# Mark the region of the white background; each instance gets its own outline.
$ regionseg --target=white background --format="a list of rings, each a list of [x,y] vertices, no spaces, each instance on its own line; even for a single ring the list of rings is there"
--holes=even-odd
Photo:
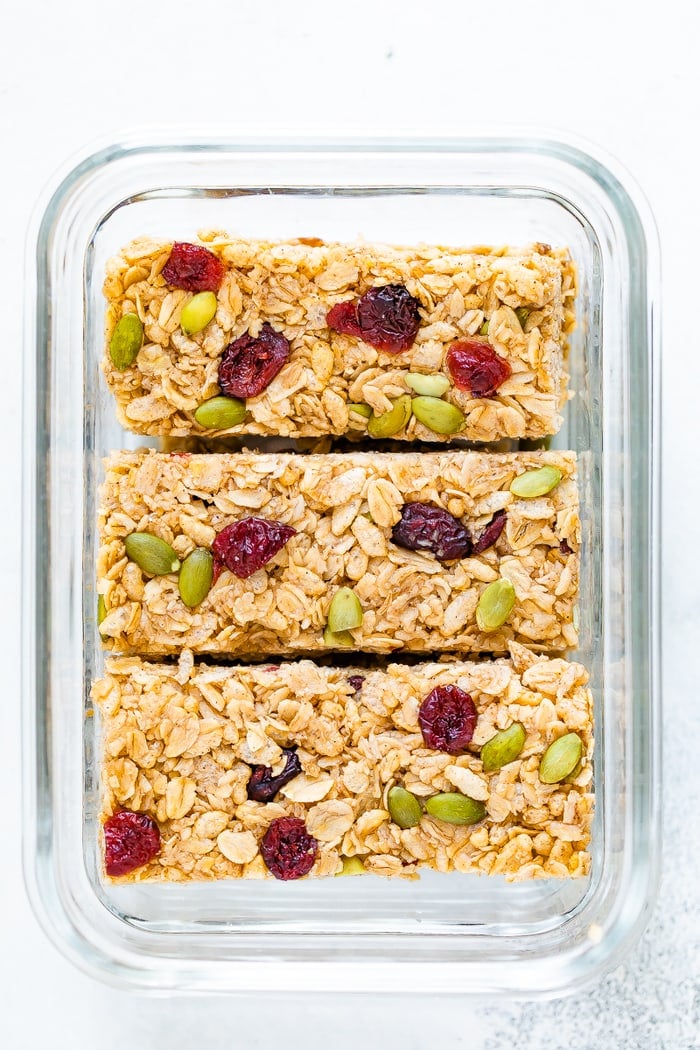
[[[4,557],[0,633],[4,687],[1,709],[0,824],[0,1047],[127,1050],[198,1048],[320,1048],[522,1047],[672,1050],[700,1047],[699,912],[700,701],[696,669],[700,622],[698,420],[698,317],[700,23],[695,2],[484,0],[479,4],[430,0],[324,2],[133,0],[101,5],[98,0],[16,0],[11,11],[7,0],[2,12],[0,78],[1,178],[5,203],[0,224],[1,353],[0,400],[5,440],[0,547]],[[541,125],[586,137],[616,156],[633,173],[651,201],[660,228],[664,267],[664,424],[663,547],[665,800],[664,805],[664,877],[659,902],[645,936],[624,964],[588,994],[557,1003],[526,1004],[397,999],[293,1001],[226,999],[147,999],[96,984],[67,964],[39,930],[24,896],[20,860],[20,780],[18,648],[20,461],[16,444],[19,427],[23,250],[28,219],[38,193],[65,159],[94,139],[147,123],[249,129],[464,133],[490,124]]]

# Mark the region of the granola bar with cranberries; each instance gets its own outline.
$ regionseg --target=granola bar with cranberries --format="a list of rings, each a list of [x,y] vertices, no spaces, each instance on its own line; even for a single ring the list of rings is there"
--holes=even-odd
[[[358,650],[370,653],[454,651],[505,652],[512,640],[542,651],[561,651],[578,644],[573,612],[578,597],[580,532],[575,453],[554,451],[485,454],[453,450],[433,453],[251,454],[115,453],[107,462],[99,509],[98,593],[102,598],[100,630],[105,646],[117,652],[147,655],[178,655],[183,647],[220,656],[309,655],[328,650]]]
[[[537,655],[515,643],[509,660],[389,665],[384,670],[320,667],[306,660],[274,666],[216,667],[196,663],[186,650],[178,666],[149,664],[134,656],[109,659],[104,677],[93,685],[92,696],[100,715],[102,766],[102,809],[106,875],[126,881],[327,876],[348,872],[415,877],[421,868],[502,875],[509,880],[587,875],[592,811],[592,700],[583,666]]]
[[[209,231],[195,243],[139,238],[108,262],[104,291],[107,302],[103,369],[123,426],[137,433],[164,436],[252,434],[296,438],[347,434],[442,442],[453,436],[484,442],[508,438],[538,438],[559,431],[567,381],[564,357],[567,337],[574,325],[575,269],[568,251],[539,243],[523,248],[392,247],[368,244],[327,244],[313,239],[284,242],[255,241]]]

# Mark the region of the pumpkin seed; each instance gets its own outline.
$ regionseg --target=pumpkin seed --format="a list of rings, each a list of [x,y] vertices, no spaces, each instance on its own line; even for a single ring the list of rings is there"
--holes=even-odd
[[[199,425],[212,430],[225,430],[237,425],[242,422],[246,414],[246,406],[244,401],[224,396],[216,396],[202,403],[195,411],[194,418]]]
[[[552,466],[544,466],[539,468],[525,472],[514,479],[510,486],[511,493],[522,498],[535,498],[546,494],[553,490],[559,483],[563,476],[561,470]]]
[[[193,609],[202,602],[209,592],[213,577],[213,557],[210,551],[204,548],[196,548],[185,559],[180,570],[178,583],[180,595],[184,604]]]
[[[447,376],[440,374],[407,373],[404,378],[406,383],[416,394],[429,396],[439,398],[447,392],[451,385],[450,381]]]
[[[368,404],[360,403],[348,403],[348,410],[367,419],[369,419],[372,414],[372,409]]]
[[[530,312],[530,310],[524,307],[519,307],[514,310],[517,317],[521,327],[524,331],[526,322]]]
[[[454,825],[471,825],[483,820],[486,814],[486,808],[484,803],[457,792],[449,792],[435,795],[427,799],[425,806],[428,813],[435,818]]]
[[[412,399],[411,405],[413,413],[420,422],[434,432],[447,435],[456,433],[463,428],[465,421],[465,416],[457,406],[436,397],[420,396]]]
[[[370,437],[381,439],[391,437],[403,429],[408,423],[411,416],[411,400],[410,395],[403,395],[393,401],[391,410],[380,415],[370,414],[367,430]]]
[[[195,295],[182,309],[180,319],[181,328],[186,335],[196,334],[204,329],[216,315],[217,305],[216,295],[211,291],[204,291]]]
[[[358,856],[348,857],[342,856],[342,870],[336,874],[339,876],[352,876],[364,873],[365,869],[362,861]]]
[[[110,356],[115,369],[123,371],[134,363],[143,343],[144,332],[143,325],[137,314],[129,313],[123,316],[116,325],[110,341]]]
[[[331,631],[328,626],[324,629],[323,636],[323,641],[326,646],[330,648],[352,648],[355,644],[353,637],[347,630],[336,633]]]
[[[327,623],[329,630],[334,634],[359,628],[363,621],[363,613],[361,603],[353,591],[347,587],[341,587],[334,595],[329,607]]]
[[[136,563],[144,572],[156,576],[177,572],[180,568],[180,562],[172,547],[159,537],[145,532],[135,532],[126,537],[125,542],[126,553],[129,559]]]
[[[516,722],[507,728],[498,732],[484,744],[481,750],[481,758],[484,771],[489,772],[497,770],[513,761],[521,754],[526,738],[526,733],[524,728],[521,724]]]
[[[496,630],[505,624],[512,612],[515,602],[515,590],[511,581],[505,578],[500,578],[487,586],[480,596],[476,611],[476,619],[480,630],[487,632]]]
[[[403,829],[415,827],[420,823],[422,816],[422,808],[418,798],[406,789],[400,786],[393,786],[387,794],[387,806],[393,822]]]
[[[105,618],[106,618],[107,612],[104,596],[100,594],[97,601],[97,622],[98,626],[101,625]]]
[[[487,336],[489,331],[489,321],[485,319],[479,329],[479,334],[483,336]]]
[[[552,784],[560,782],[574,770],[582,757],[583,745],[579,736],[573,732],[564,735],[550,744],[541,759],[539,770],[539,778],[543,783]]]

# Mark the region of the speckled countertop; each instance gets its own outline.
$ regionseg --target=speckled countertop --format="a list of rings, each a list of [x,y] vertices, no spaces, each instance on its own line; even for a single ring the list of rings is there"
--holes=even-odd
[[[5,701],[0,709],[3,862],[0,871],[4,918],[0,938],[0,965],[5,992],[0,1018],[0,1046],[9,1050],[186,1050],[190,1049],[339,1050],[544,1047],[548,1050],[687,1050],[700,1047],[700,702],[697,683],[700,575],[696,553],[699,514],[696,299],[694,274],[700,229],[694,149],[699,113],[698,10],[683,0],[668,0],[661,10],[600,0],[564,9],[556,0],[473,5],[454,0],[355,1],[350,8],[320,0],[250,4],[173,0],[166,5],[125,0],[111,8],[83,0],[26,0],[5,11],[6,54],[0,67],[0,124],[5,151],[1,174],[7,206],[0,227],[4,369],[0,392],[7,445],[19,426],[22,268],[17,254],[38,192],[63,160],[98,136],[113,136],[130,125],[159,122],[254,129],[263,124],[340,132],[468,133],[472,117],[481,124],[540,124],[591,139],[623,162],[645,189],[659,222],[664,260],[664,718],[665,793],[662,885],[657,906],[640,943],[617,970],[580,996],[554,1002],[526,1003],[384,998],[303,1000],[147,998],[95,984],[65,961],[40,932],[24,895],[20,866],[18,622],[20,525],[15,511],[0,518],[5,564],[0,636],[4,650]],[[19,457],[9,456],[4,466],[5,508],[19,505]]]

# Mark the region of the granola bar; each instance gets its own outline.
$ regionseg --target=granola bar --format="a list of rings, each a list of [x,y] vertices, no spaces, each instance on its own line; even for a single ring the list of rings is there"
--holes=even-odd
[[[447,376],[450,386],[444,397],[464,414],[460,437],[476,441],[545,436],[559,431],[561,407],[566,398],[565,341],[574,324],[575,269],[568,252],[540,244],[521,249],[416,247],[410,248],[297,241],[277,243],[232,238],[222,233],[203,233],[200,242],[221,262],[222,281],[206,285],[216,289],[215,317],[202,329],[186,334],[181,324],[183,310],[192,300],[193,292],[168,282],[163,274],[174,244],[143,237],[126,246],[108,265],[104,291],[107,300],[104,372],[115,399],[122,426],[141,434],[176,436],[211,434],[277,435],[291,438],[366,433],[367,418],[349,406],[359,404],[378,415],[387,414],[396,398],[413,393],[405,378],[412,373]],[[289,359],[263,390],[246,399],[247,418],[235,424],[195,421],[197,407],[220,393],[219,368],[225,349],[243,336],[259,337],[265,325],[289,342]],[[357,336],[329,328],[328,313],[336,305],[359,300],[369,289],[399,285],[417,306],[418,328],[413,344],[403,352],[388,352]],[[489,394],[476,386],[460,389],[446,365],[447,351],[457,343],[472,339],[487,343],[510,376]],[[118,322],[127,313],[136,313],[143,323],[143,344],[133,362],[117,369],[108,349]],[[412,416],[394,438],[442,441],[448,438]]]
[[[161,850],[144,866],[124,875],[123,881],[270,877],[259,846],[271,822],[288,816],[302,820],[318,848],[311,876],[338,875],[345,857],[360,857],[365,872],[391,876],[414,876],[419,868],[504,875],[508,880],[586,875],[590,864],[588,847],[592,814],[592,701],[585,669],[579,664],[543,657],[514,644],[510,660],[391,665],[384,670],[320,667],[306,661],[275,666],[215,667],[194,664],[191,653],[185,651],[179,667],[145,663],[140,658],[110,658],[105,677],[93,685],[92,696],[102,719],[102,820],[123,809],[148,815],[159,826]],[[417,717],[425,697],[440,686],[456,686],[470,695],[478,713],[472,741],[461,754],[449,754],[426,746]],[[458,792],[484,804],[484,818],[469,826],[455,826],[423,813],[417,826],[401,829],[387,810],[387,790],[398,783],[423,803],[440,792]],[[545,783],[540,779],[541,758],[552,741],[574,732],[583,744],[581,764],[563,782]],[[277,771],[285,765],[285,749],[295,748],[302,769],[267,803],[249,800],[251,765]],[[521,723],[526,735],[521,754],[498,770],[485,772],[480,755],[484,744],[512,723]]]
[[[513,639],[540,650],[563,650],[577,644],[574,614],[579,579],[579,527],[575,453],[546,451],[494,454],[455,451],[431,453],[298,455],[233,453],[219,455],[120,451],[108,459],[99,512],[98,590],[105,606],[100,632],[108,649],[144,655],[177,655],[185,645],[197,653],[244,656],[311,654],[344,644],[369,652],[454,650],[504,652]],[[127,556],[125,540],[133,533],[154,535],[167,543],[180,561],[196,548],[215,549],[236,523],[252,521],[291,535],[263,567],[240,579],[234,562],[217,562],[218,577],[196,608],[187,607],[181,598],[177,571],[155,576]],[[407,548],[397,535],[398,524],[418,505],[439,508],[455,529],[472,537],[460,553]],[[362,621],[349,637],[324,637],[332,599],[341,587],[349,587],[359,601]],[[502,626],[478,623],[485,590],[498,579],[514,592],[515,603]],[[536,498],[513,495],[510,487],[518,477],[545,466],[561,481]],[[428,530],[419,539],[439,546],[440,536]]]

